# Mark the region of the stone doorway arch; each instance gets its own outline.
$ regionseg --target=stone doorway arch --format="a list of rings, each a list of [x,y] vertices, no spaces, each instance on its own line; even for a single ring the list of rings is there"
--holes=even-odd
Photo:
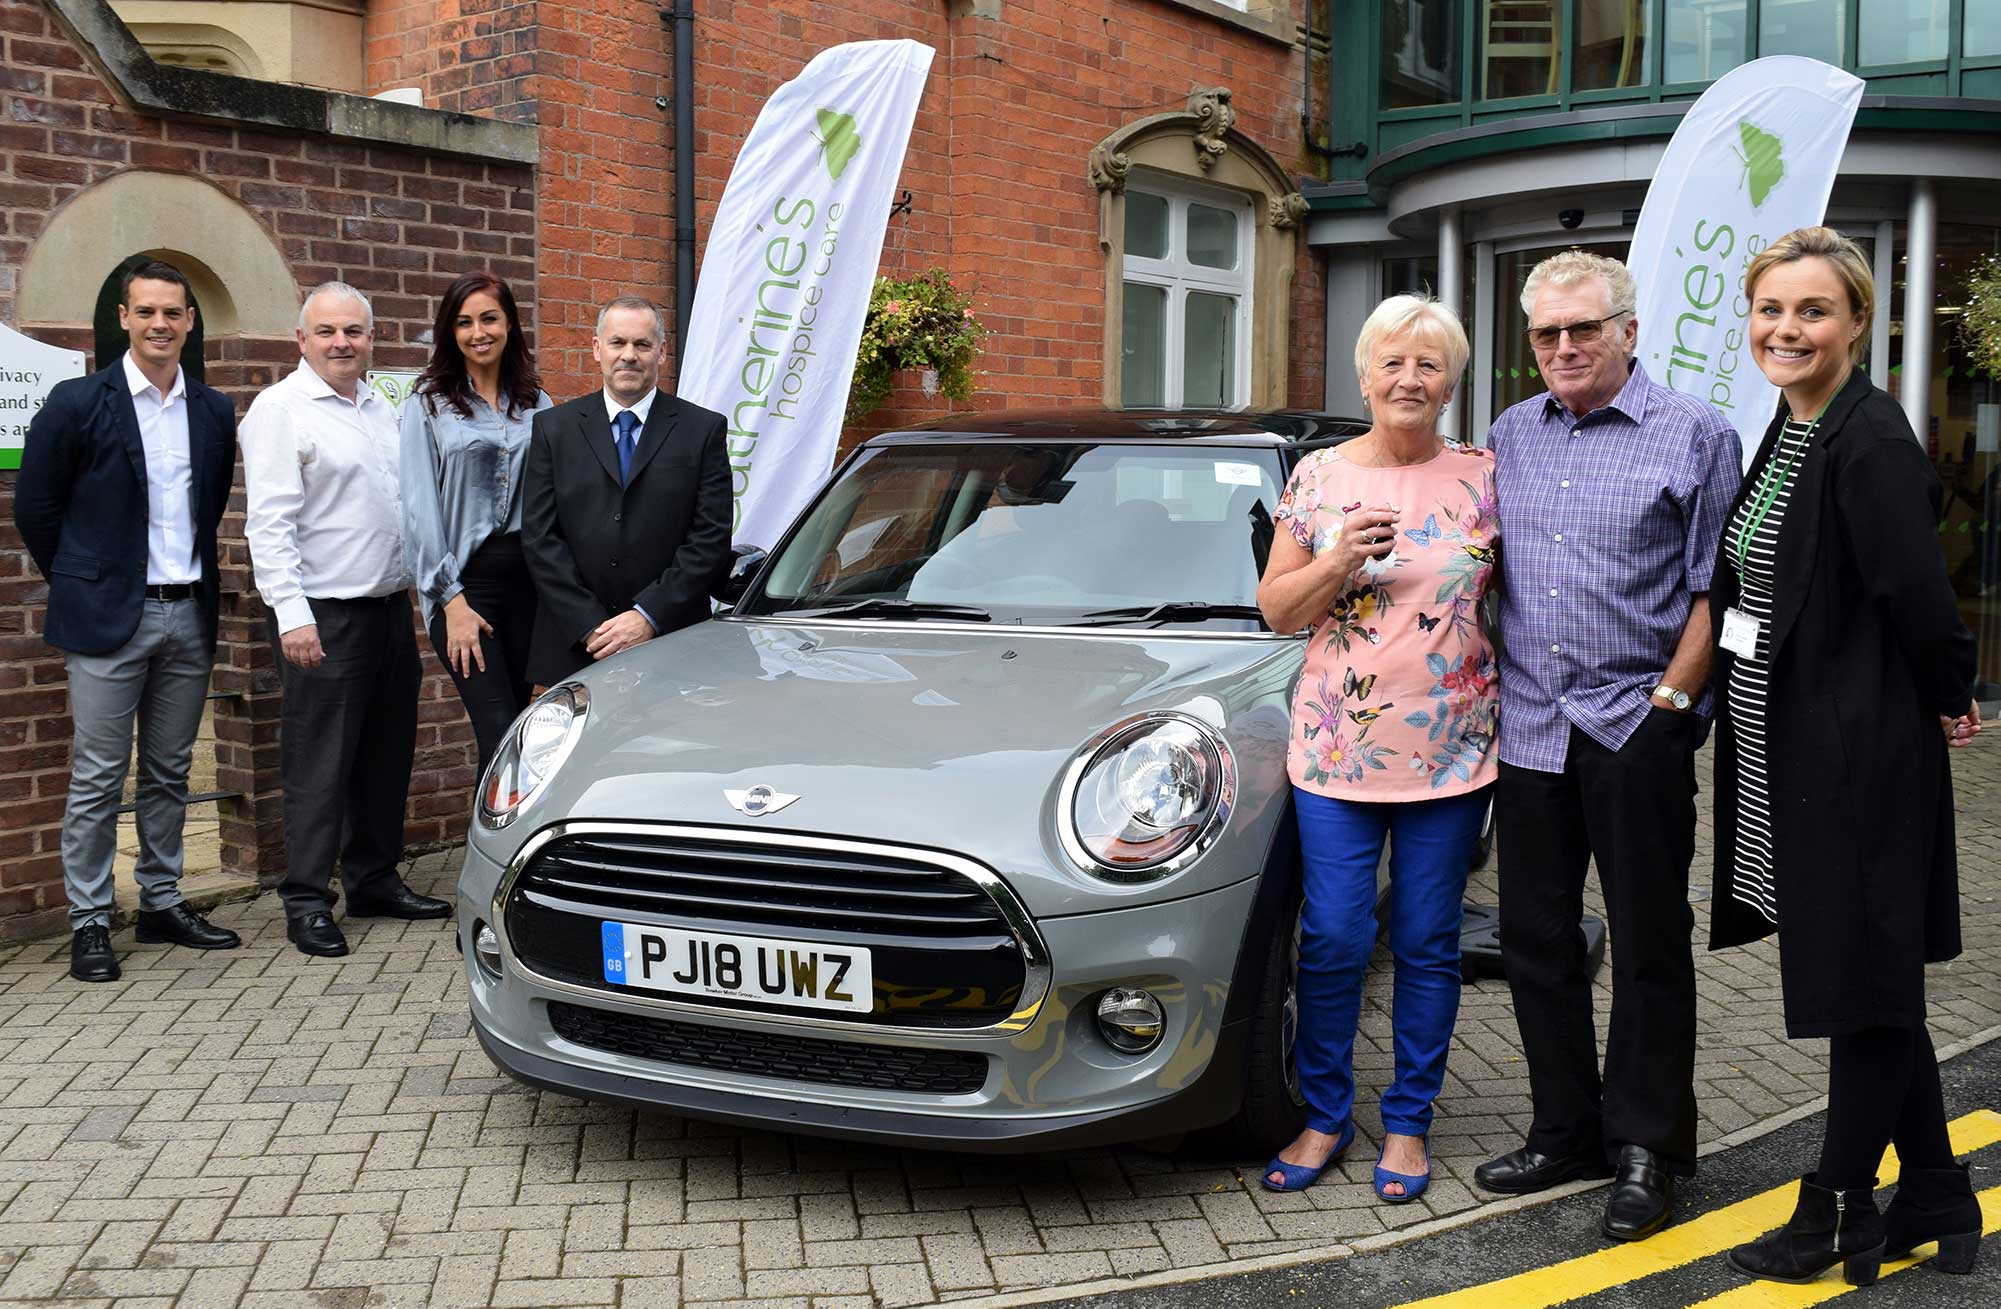
[[[130,254],[143,253],[166,259],[182,269],[194,285],[207,340],[242,336],[291,337],[301,299],[297,284],[277,243],[248,209],[204,180],[181,174],[136,170],[114,175],[74,195],[53,214],[22,264],[16,307],[17,324],[23,331],[89,325],[103,278]]]

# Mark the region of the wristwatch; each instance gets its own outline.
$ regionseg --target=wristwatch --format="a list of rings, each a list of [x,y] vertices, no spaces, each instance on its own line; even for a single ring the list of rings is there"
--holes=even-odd
[[[1685,692],[1664,683],[1653,689],[1652,695],[1665,698],[1675,710],[1684,712],[1689,710],[1692,704],[1691,697]]]

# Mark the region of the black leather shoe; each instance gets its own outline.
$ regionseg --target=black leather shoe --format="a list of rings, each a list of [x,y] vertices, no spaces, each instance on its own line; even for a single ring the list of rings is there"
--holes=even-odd
[[[108,928],[100,925],[88,925],[74,931],[72,943],[71,977],[84,982],[106,982],[118,980],[121,975],[120,965],[111,945]]]
[[[1607,1199],[1600,1231],[1608,1238],[1625,1241],[1637,1241],[1650,1236],[1666,1225],[1672,1208],[1673,1177],[1661,1167],[1658,1155],[1644,1147],[1628,1144],[1620,1147],[1613,1185]]]
[[[315,911],[298,918],[288,920],[287,936],[303,954],[326,957],[337,957],[349,954],[348,942],[328,912]]]
[[[141,943],[168,943],[205,950],[238,948],[242,942],[239,935],[231,930],[215,927],[184,902],[159,911],[140,911],[136,917],[135,940]]]
[[[1541,1191],[1562,1183],[1579,1179],[1601,1179],[1612,1175],[1612,1170],[1599,1151],[1589,1151],[1560,1156],[1549,1156],[1526,1147],[1477,1166],[1474,1175],[1476,1185],[1487,1191],[1502,1194],[1527,1194]]]
[[[412,920],[445,918],[451,916],[451,902],[421,895],[413,891],[398,878],[382,878],[385,884],[378,888],[372,888],[364,894],[350,894],[346,900],[346,916],[351,917],[385,917]]]

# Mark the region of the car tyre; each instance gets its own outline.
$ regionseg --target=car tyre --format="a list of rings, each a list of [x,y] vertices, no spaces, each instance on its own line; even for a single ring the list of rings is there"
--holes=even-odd
[[[1299,951],[1301,896],[1296,886],[1290,893],[1281,921],[1291,930],[1270,933],[1256,980],[1258,988],[1245,1045],[1246,1075],[1242,1101],[1235,1116],[1201,1134],[1203,1146],[1231,1157],[1266,1154],[1292,1140],[1305,1126],[1305,1106],[1299,1090],[1294,1048],[1298,1025],[1297,970]]]

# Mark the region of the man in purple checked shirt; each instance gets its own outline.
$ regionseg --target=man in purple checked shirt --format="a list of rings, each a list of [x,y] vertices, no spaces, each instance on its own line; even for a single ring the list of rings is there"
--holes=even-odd
[[[1579,1177],[1615,1177],[1600,1228],[1611,1239],[1641,1240],[1667,1223],[1675,1178],[1694,1174],[1696,1134],[1693,1070],[1696,996],[1687,895],[1696,816],[1693,756],[1708,731],[1711,636],[1706,594],[1723,523],[1741,478],[1741,443],[1729,422],[1710,405],[1652,381],[1636,360],[1635,282],[1621,262],[1572,249],[1534,267],[1521,296],[1546,394],[1509,407],[1491,428],[1502,530],[1500,767],[1497,791],[1501,947],[1531,1080],[1534,1122],[1524,1147],[1476,1168],[1475,1182],[1491,1192],[1528,1193]],[[1610,922],[1614,999],[1601,1081],[1581,909],[1586,868],[1595,857]]]

